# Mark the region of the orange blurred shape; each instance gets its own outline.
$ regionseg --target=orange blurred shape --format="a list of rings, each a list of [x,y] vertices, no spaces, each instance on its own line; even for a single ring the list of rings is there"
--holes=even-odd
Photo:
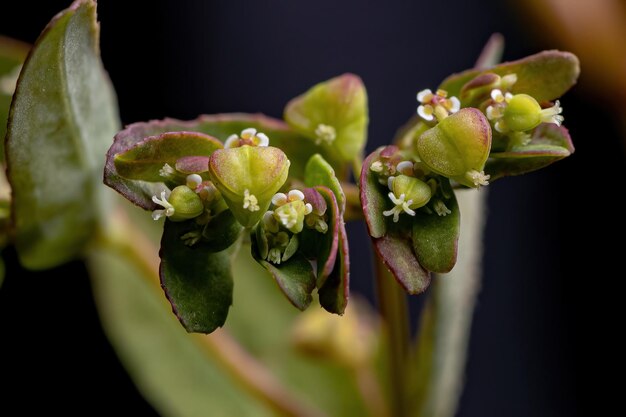
[[[538,20],[546,34],[557,40],[562,46],[578,55],[582,65],[581,83],[584,87],[611,100],[626,100],[626,0],[529,0],[524,3],[530,10],[534,18]]]

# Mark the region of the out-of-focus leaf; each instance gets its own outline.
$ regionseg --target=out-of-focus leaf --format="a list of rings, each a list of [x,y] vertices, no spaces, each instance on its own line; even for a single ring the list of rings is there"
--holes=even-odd
[[[114,162],[118,174],[125,178],[153,182],[163,182],[163,177],[159,172],[165,164],[175,167],[180,158],[191,156],[201,156],[208,157],[214,150],[224,148],[221,142],[207,135],[196,132],[169,132],[156,136],[148,137],[127,151],[116,155]]]
[[[513,94],[522,93],[529,94],[540,102],[553,100],[560,97],[576,83],[580,72],[580,66],[578,58],[572,53],[553,50],[548,50],[514,61],[503,63],[489,69],[481,70],[473,69],[449,76],[441,83],[440,88],[446,90],[450,95],[459,96],[461,90],[464,85],[482,73],[491,72],[501,76],[514,73],[517,75],[517,82],[513,85],[511,90]]]
[[[22,42],[2,36],[0,36],[0,160],[4,160],[4,139],[10,104],[21,68],[31,46]]]
[[[303,94],[291,100],[287,105],[284,112],[284,117],[288,124],[304,135],[317,142],[328,152],[336,152],[340,160],[348,162],[359,156],[363,151],[367,138],[368,111],[366,90],[360,78],[353,74],[345,74],[316,85]],[[319,130],[325,127],[332,130],[331,139],[326,140]]]
[[[166,221],[159,254],[161,258],[160,272],[161,284],[172,307],[173,311],[187,331],[201,333],[210,333],[224,324],[230,307],[232,303],[232,292],[233,286],[230,262],[232,251],[211,252],[205,243],[200,241],[191,247],[185,245],[181,237],[197,228],[195,221],[177,222]]]
[[[54,17],[37,41],[24,65],[16,90],[9,118],[6,146],[8,165],[8,177],[12,187],[17,250],[23,265],[35,269],[52,267],[80,255],[94,232],[102,204],[99,178],[102,171],[103,156],[112,136],[119,128],[115,95],[100,61],[98,46],[99,28],[96,19],[96,2],[91,0],[76,0],[68,9]]]
[[[494,152],[490,154],[490,157],[485,167],[485,172],[491,176],[491,181],[506,176],[520,175],[543,168],[574,153],[574,147],[568,131],[565,127],[560,127],[553,124],[542,124],[533,131],[531,138],[531,142],[527,145],[514,147],[506,152]]]
[[[460,213],[454,192],[450,191],[450,198],[445,200],[445,204],[450,213],[445,216],[439,216],[434,213],[428,214],[418,211],[412,221],[412,238],[414,251],[418,261],[426,270],[439,273],[445,273],[450,271],[454,266],[456,262],[460,223]]]
[[[380,238],[373,239],[375,249],[378,255],[385,265],[391,272],[399,283],[409,294],[413,295],[421,293],[427,289],[431,281],[430,273],[421,266],[414,254],[409,240],[388,233],[387,235]]]
[[[264,260],[257,261],[272,275],[280,289],[292,304],[297,308],[304,311],[310,304],[312,300],[312,292],[315,288],[315,276],[310,262],[300,253],[297,253],[286,261],[278,265],[273,264]]]
[[[103,247],[90,253],[89,262],[94,294],[100,317],[109,340],[140,391],[163,417],[195,417],[208,414],[217,417],[246,416],[255,417],[269,417],[275,415],[265,404],[251,397],[239,387],[214,358],[201,349],[199,343],[184,330],[171,312],[170,307],[157,285],[151,285],[139,275],[143,272]]]

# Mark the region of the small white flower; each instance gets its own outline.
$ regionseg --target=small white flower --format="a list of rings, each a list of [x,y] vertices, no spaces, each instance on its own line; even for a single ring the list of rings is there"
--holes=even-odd
[[[556,126],[560,126],[564,120],[564,118],[561,114],[563,110],[558,100],[556,100],[554,106],[541,110],[541,121],[545,123],[552,123],[558,125]]]
[[[243,208],[253,212],[260,210],[257,199],[254,195],[250,193],[248,189],[245,189],[244,192]]]
[[[224,144],[225,148],[232,148],[241,146],[245,145],[266,147],[269,146],[269,139],[267,135],[263,133],[259,132],[253,128],[247,128],[241,131],[240,135],[234,134],[229,136],[226,140]]]
[[[286,204],[280,207],[280,209],[275,211],[276,215],[278,215],[281,224],[288,229],[290,229],[294,227],[298,221],[298,213],[296,209],[293,205]]]
[[[393,222],[398,222],[399,218],[399,215],[403,212],[412,216],[415,216],[415,211],[409,208],[413,201],[413,200],[404,201],[406,197],[405,193],[401,194],[399,198],[395,196],[393,192],[390,192],[388,195],[391,200],[395,206],[390,210],[384,211],[383,214],[385,216],[389,216],[393,215]]]
[[[174,215],[175,211],[174,207],[167,201],[166,195],[167,191],[162,191],[160,194],[161,198],[159,199],[156,195],[152,196],[152,201],[157,204],[163,207],[163,209],[154,210],[151,217],[155,220],[159,220],[163,216],[169,217]]]
[[[330,144],[336,139],[336,131],[334,127],[329,125],[323,124],[319,124],[315,130],[316,139],[315,142],[317,146],[323,143]]]
[[[438,216],[445,216],[449,214],[451,214],[451,210],[448,209],[442,200],[436,200],[434,203],[433,207]]]
[[[382,162],[378,160],[379,161],[375,161],[371,164],[370,169],[371,171],[379,173],[383,171],[383,164]]]
[[[424,89],[417,94],[417,100],[420,104],[417,110],[417,114],[426,121],[432,121],[436,117],[439,121],[451,114],[458,112],[461,105],[460,100],[456,97],[447,98],[448,92],[439,88],[434,95],[430,89]]]
[[[489,184],[489,181],[490,175],[485,174],[484,171],[480,171],[473,170],[469,171],[465,174],[465,175],[467,179],[468,179],[477,187],[481,186],[485,186]]]
[[[161,169],[159,171],[159,175],[162,177],[167,178],[173,175],[175,172],[174,168],[172,168],[169,164],[165,163]]]

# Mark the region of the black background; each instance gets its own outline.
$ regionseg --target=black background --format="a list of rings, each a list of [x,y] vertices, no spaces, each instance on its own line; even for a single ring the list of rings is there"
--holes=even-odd
[[[494,0],[430,2],[369,1],[151,1],[115,2],[102,0],[99,5],[103,59],[118,92],[123,123],[169,116],[188,119],[203,113],[240,111],[262,112],[279,118],[286,102],[315,83],[347,71],[361,75],[367,87],[370,101],[370,150],[389,141],[395,131],[416,109],[415,93],[424,87],[434,88],[445,75],[470,67],[490,33],[500,31],[507,39],[506,59],[515,59],[555,45],[538,32],[532,22],[521,18],[512,3]],[[486,238],[484,283],[475,314],[465,389],[458,414],[462,417],[531,416],[594,416],[615,400],[614,389],[603,376],[616,370],[616,354],[624,349],[615,338],[624,328],[613,323],[621,313],[620,283],[625,274],[617,268],[624,244],[606,244],[599,232],[622,239],[624,229],[623,210],[615,200],[623,186],[624,148],[608,105],[590,99],[577,87],[562,100],[566,121],[578,150],[572,157],[546,170],[523,177],[506,179],[489,186],[489,216]],[[142,416],[155,414],[139,395],[118,362],[99,325],[84,267],[76,262],[46,273],[23,272],[14,262],[14,252],[10,248],[3,254],[8,263],[7,279],[0,291],[0,378],[9,388],[0,394],[3,409],[14,407],[26,412],[58,411],[68,415],[88,413],[77,401],[92,403],[101,413],[127,412]],[[50,18],[69,4],[65,0],[36,3],[20,2],[0,11],[0,33],[32,43]],[[353,288],[371,295],[370,273],[366,262],[353,262]],[[366,253],[364,229],[351,225],[352,253]],[[22,395],[32,396],[33,401],[23,402]]]

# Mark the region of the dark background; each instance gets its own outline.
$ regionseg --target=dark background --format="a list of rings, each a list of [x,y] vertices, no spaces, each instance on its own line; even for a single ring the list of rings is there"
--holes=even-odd
[[[509,2],[496,0],[428,2],[368,1],[163,1],[99,2],[99,15],[102,26],[102,57],[117,90],[123,123],[171,116],[188,120],[202,113],[241,111],[262,112],[280,118],[284,103],[316,83],[347,71],[361,75],[368,89],[371,119],[368,151],[390,140],[395,132],[416,110],[415,92],[425,87],[433,88],[448,74],[470,67],[491,32],[502,32],[508,41],[504,59],[514,59],[554,46]],[[562,100],[565,118],[578,150],[572,157],[546,170],[523,177],[506,179],[489,186],[489,217],[486,237],[484,282],[475,315],[465,387],[459,417],[594,416],[615,401],[615,389],[603,377],[617,366],[615,358],[624,348],[615,340],[624,327],[611,324],[621,315],[619,284],[625,274],[616,267],[625,245],[607,244],[599,233],[623,237],[622,207],[615,201],[622,185],[625,151],[609,107],[588,97],[577,87]],[[0,392],[3,409],[15,406],[24,411],[59,411],[69,415],[92,411],[82,409],[77,400],[97,405],[102,414],[133,410],[135,415],[154,415],[154,411],[142,400],[115,357],[99,326],[84,267],[78,262],[56,269],[53,274],[22,271],[14,262],[14,252],[9,248],[4,255],[8,263],[7,279],[0,291],[0,379],[9,384],[9,395]],[[18,2],[0,14],[0,33],[32,43],[51,17],[70,3],[66,1]],[[353,263],[353,289],[372,293],[367,262]],[[366,253],[364,228],[351,226],[353,253]],[[32,403],[18,399],[22,394],[33,395]]]

